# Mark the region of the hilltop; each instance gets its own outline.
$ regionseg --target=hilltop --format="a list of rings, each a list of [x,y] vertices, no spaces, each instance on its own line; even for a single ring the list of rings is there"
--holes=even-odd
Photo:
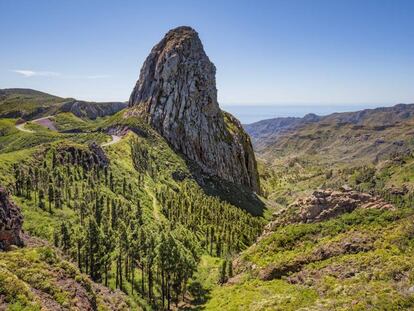
[[[11,89],[0,89],[0,118],[21,118],[25,120],[29,120],[56,114],[63,112],[71,112],[76,116],[82,118],[97,119],[95,118],[111,115],[125,108],[128,104],[120,102],[105,102],[101,103],[80,101],[70,98],[63,98],[45,93],[40,91],[29,89],[9,88]]]

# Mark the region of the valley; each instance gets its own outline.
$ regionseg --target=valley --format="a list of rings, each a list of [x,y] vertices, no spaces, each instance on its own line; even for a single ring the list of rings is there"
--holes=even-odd
[[[410,310],[414,308],[414,130],[414,104],[319,116],[310,113],[303,118],[275,118],[243,126],[236,118],[219,108],[215,76],[217,70],[206,54],[196,30],[183,26],[171,30],[154,46],[143,65],[128,102],[95,103],[60,97],[29,89],[2,89],[0,95],[0,310],[383,310]]]
[[[322,117],[314,116],[301,119],[283,118],[262,121],[245,127],[252,136],[258,158],[263,194],[267,199],[276,203],[273,219],[265,228],[263,233],[256,243],[238,256],[233,262],[234,277],[229,279],[226,286],[215,289],[207,308],[212,310],[224,308],[231,302],[229,309],[266,310],[403,310],[412,308],[413,265],[412,261],[413,243],[412,227],[414,198],[413,193],[413,158],[412,105],[397,105],[393,107],[346,113],[339,113]],[[373,201],[367,204],[357,201],[362,197]]]

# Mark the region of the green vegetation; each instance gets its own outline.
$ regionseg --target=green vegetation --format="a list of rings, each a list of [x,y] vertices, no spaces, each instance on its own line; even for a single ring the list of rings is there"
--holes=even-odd
[[[213,290],[211,299],[207,305],[207,309],[221,308],[231,310],[247,309],[252,310],[295,310],[301,307],[326,310],[397,310],[414,308],[414,293],[410,290],[414,282],[414,263],[412,255],[414,248],[414,231],[411,225],[414,219],[414,212],[412,208],[414,201],[412,194],[400,195],[389,195],[383,195],[399,208],[393,211],[369,210],[358,210],[321,223],[295,224],[280,227],[243,252],[235,266],[236,278],[230,283]]]
[[[0,254],[0,304],[7,306],[6,310],[39,310],[46,304],[50,309],[67,308],[102,310],[144,309],[149,310],[391,310],[414,309],[414,252],[413,205],[414,156],[410,148],[414,143],[406,134],[413,121],[409,118],[397,126],[379,127],[371,121],[358,127],[348,124],[310,124],[291,136],[283,136],[277,144],[261,151],[259,169],[266,205],[252,201],[243,209],[223,200],[223,196],[245,202],[242,190],[206,178],[203,185],[182,156],[173,151],[163,138],[139,118],[120,113],[92,121],[56,111],[52,119],[58,131],[49,130],[37,124],[28,122],[24,127],[34,132],[24,132],[16,129],[17,115],[12,119],[0,119],[0,183],[11,191],[13,200],[23,209],[27,247]],[[256,241],[271,213],[320,188],[337,188],[345,184],[380,197],[396,206],[391,210],[361,209],[319,223],[295,223],[279,227]],[[34,96],[49,106],[58,99],[41,94],[23,94],[21,98],[24,109],[39,106],[39,102],[29,102],[25,96]],[[229,134],[236,135],[240,130],[229,114],[224,114]],[[124,136],[120,142],[101,148],[97,145],[110,140],[107,132]],[[20,105],[17,97],[6,96],[6,100],[14,100],[12,107]],[[372,145],[381,138],[390,144],[377,143],[377,149]]]
[[[93,125],[93,123],[91,122],[87,122],[77,117],[71,113],[60,113],[54,116],[54,123],[55,123],[58,130],[62,132],[66,132],[75,131],[83,132],[91,129]]]
[[[206,305],[205,310],[229,310],[227,311],[246,310],[258,311],[267,310],[278,310],[282,311],[289,310],[298,310],[313,305],[317,297],[317,292],[304,286],[294,286],[282,280],[265,281],[253,280],[244,281],[243,285],[226,285],[216,288],[212,293],[212,299]]]
[[[65,134],[48,130],[37,125],[26,125],[33,133],[14,131],[14,122],[4,122],[11,140],[15,141],[14,145],[5,144],[6,148],[0,152],[0,165],[4,172],[4,183],[13,193],[15,202],[22,207],[25,219],[24,226],[26,232],[50,241],[75,263],[81,272],[88,274],[92,280],[114,289],[120,289],[144,309],[170,309],[175,305],[183,307],[205,303],[207,294],[218,282],[219,274],[206,274],[207,267],[216,267],[221,261],[227,264],[236,253],[252,244],[261,231],[264,223],[263,219],[254,217],[237,207],[205,194],[192,176],[183,158],[176,154],[160,136],[137,118],[124,118],[120,115],[87,123],[69,114],[58,114],[53,118],[59,130],[80,128],[92,132]],[[109,164],[86,144],[93,140],[104,141],[108,135],[101,134],[102,129],[116,127],[122,129],[126,127],[132,130],[118,143],[104,148]],[[51,137],[35,144],[30,142],[43,135]],[[15,140],[20,136],[28,140]]]
[[[118,295],[104,296],[104,292],[96,285],[95,285],[72,264],[62,259],[60,255],[51,247],[38,245],[36,248],[31,247],[7,252],[0,254],[0,296],[4,297],[5,302],[8,310],[41,310],[42,305],[47,304],[50,309],[63,308],[69,309],[82,307],[87,308],[92,308],[98,310],[127,310],[130,306],[125,303],[126,298],[119,294]]]
[[[24,117],[33,119],[36,117],[47,115],[47,113],[52,114],[56,111],[58,104],[63,103],[65,99],[38,91],[27,89],[4,89],[0,91],[0,116],[4,118],[15,118]]]
[[[354,189],[381,197],[395,206],[395,210],[357,209],[351,213],[317,223],[297,223],[278,227],[239,255],[233,263],[234,277],[227,283],[212,290],[210,299],[206,305],[207,310],[377,310],[410,310],[414,308],[414,263],[412,256],[414,249],[414,236],[411,224],[414,219],[414,189],[412,185],[414,173],[414,143],[410,135],[413,119],[407,118],[398,123],[390,120],[390,116],[379,111],[358,126],[347,123],[335,122],[342,116],[335,116],[322,122],[305,125],[290,133],[283,134],[265,147],[261,144],[259,170],[264,194],[268,200],[274,204],[274,209],[286,208],[299,197],[308,195],[318,188],[338,188],[346,184]],[[391,123],[385,127],[378,124]]]

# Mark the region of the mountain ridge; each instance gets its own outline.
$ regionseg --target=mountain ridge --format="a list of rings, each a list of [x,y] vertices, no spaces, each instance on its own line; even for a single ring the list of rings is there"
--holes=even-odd
[[[21,118],[28,121],[29,120],[49,115],[53,115],[63,112],[72,112],[76,117],[83,118],[93,119],[106,116],[111,115],[127,107],[127,104],[123,102],[94,102],[82,101],[71,98],[64,98],[33,89],[17,88],[10,88],[6,89],[0,89],[0,118]]]
[[[253,144],[257,150],[260,150],[273,141],[275,141],[279,135],[296,130],[310,123],[325,122],[332,122],[334,121],[340,124],[350,123],[349,124],[361,125],[368,119],[372,118],[372,115],[378,115],[378,119],[373,121],[378,126],[389,124],[394,124],[396,121],[408,119],[414,115],[414,104],[406,104],[400,103],[390,107],[383,107],[371,108],[348,112],[337,112],[321,116],[311,113],[308,114],[303,117],[279,117],[262,120],[248,124],[242,125],[251,137]],[[379,114],[388,114],[384,117]]]

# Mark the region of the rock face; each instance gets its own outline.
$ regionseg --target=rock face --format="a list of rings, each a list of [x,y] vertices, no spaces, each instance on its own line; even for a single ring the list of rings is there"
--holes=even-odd
[[[63,112],[70,112],[78,117],[83,118],[95,119],[99,117],[103,117],[105,116],[112,115],[123,109],[127,107],[127,104],[122,102],[105,102],[99,103],[93,102],[89,102],[74,100],[65,103],[61,106],[60,110]]]
[[[88,147],[89,147],[90,151],[92,151],[90,162],[98,164],[99,167],[107,167],[109,164],[109,160],[101,146],[96,143],[97,142],[94,142],[90,143]]]
[[[394,207],[382,199],[366,193],[355,191],[345,186],[338,191],[327,189],[314,191],[311,196],[304,198],[300,198],[286,208],[281,210],[273,215],[275,220],[269,223],[265,228],[264,235],[268,234],[273,231],[276,227],[292,223],[308,223],[322,221],[336,217],[342,214],[351,212],[357,208],[384,209],[393,209]]]
[[[0,250],[8,250],[11,245],[23,246],[23,242],[21,236],[21,227],[22,229],[23,218],[19,207],[9,200],[9,196],[7,192],[4,188],[0,187]]]
[[[189,159],[196,162],[205,173],[218,176],[229,181],[247,186],[254,191],[259,192],[259,183],[255,159],[250,139],[236,119],[232,116],[220,110],[217,100],[217,92],[215,78],[215,67],[206,54],[196,31],[189,27],[179,27],[168,32],[164,38],[154,47],[144,63],[141,70],[139,79],[130,97],[129,104],[132,108],[130,113],[141,116],[154,128],[178,151],[182,153]]]

